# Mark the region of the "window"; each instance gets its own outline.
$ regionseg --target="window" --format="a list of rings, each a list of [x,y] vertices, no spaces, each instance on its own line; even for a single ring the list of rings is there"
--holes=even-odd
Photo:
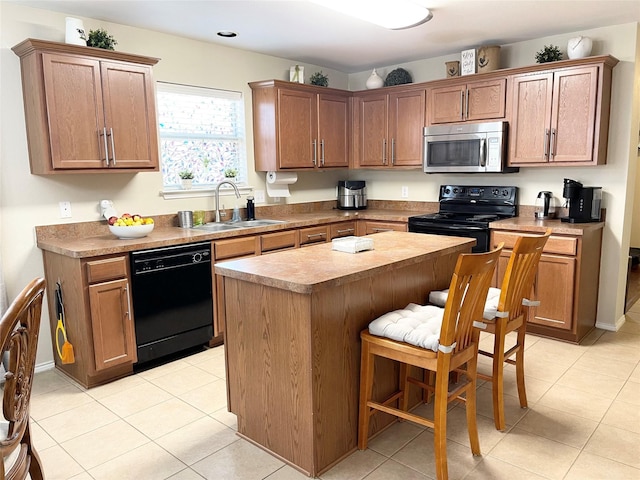
[[[180,182],[179,172],[189,170],[194,173],[193,183],[194,187],[205,187],[214,185],[225,179],[225,171],[236,170],[236,181],[240,183],[246,182],[246,162],[244,116],[244,105],[241,93],[214,89],[157,82],[157,97],[163,189],[179,188]]]

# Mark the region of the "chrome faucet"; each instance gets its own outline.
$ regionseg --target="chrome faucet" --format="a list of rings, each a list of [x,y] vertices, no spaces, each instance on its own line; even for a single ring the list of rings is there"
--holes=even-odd
[[[241,196],[237,187],[235,183],[231,181],[227,180],[223,180],[216,186],[215,193],[215,222],[221,222],[220,212],[219,207],[219,194],[220,186],[224,184],[228,184],[228,185],[232,186],[235,191],[236,198],[240,198]]]

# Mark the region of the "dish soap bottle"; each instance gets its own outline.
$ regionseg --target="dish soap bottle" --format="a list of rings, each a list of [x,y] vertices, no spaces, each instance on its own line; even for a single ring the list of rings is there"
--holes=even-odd
[[[247,204],[246,208],[247,212],[247,220],[255,220],[255,210],[254,197],[252,196],[248,196],[247,199]]]

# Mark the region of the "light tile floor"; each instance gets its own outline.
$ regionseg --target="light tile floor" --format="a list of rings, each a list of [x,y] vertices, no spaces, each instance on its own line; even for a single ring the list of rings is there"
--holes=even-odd
[[[236,417],[226,411],[224,351],[222,346],[86,391],[54,369],[36,374],[31,410],[35,445],[43,461],[47,479],[152,480],[168,479],[177,480],[207,479],[216,480],[255,479],[290,480],[307,478],[296,470],[235,435]],[[507,431],[495,431],[492,418],[490,384],[481,384],[478,390],[478,418],[482,457],[472,457],[469,447],[464,410],[459,405],[451,407],[448,425],[449,474],[451,479],[488,479],[640,480],[640,302],[627,314],[627,321],[618,333],[595,330],[580,347],[529,335],[526,342],[526,368],[529,409],[519,408],[512,366],[505,373]],[[325,480],[411,480],[435,478],[431,430],[405,422],[395,424],[372,441],[366,451],[357,451],[320,477]],[[488,360],[480,357],[481,369],[488,371]]]

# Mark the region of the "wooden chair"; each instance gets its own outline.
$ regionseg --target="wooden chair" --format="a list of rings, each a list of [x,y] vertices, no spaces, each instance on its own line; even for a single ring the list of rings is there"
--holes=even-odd
[[[28,474],[32,480],[42,480],[44,477],[40,459],[32,444],[30,424],[30,399],[35,365],[43,297],[45,290],[45,279],[37,278],[28,284],[12,303],[0,321],[0,337],[5,369],[3,391],[3,417],[0,421],[0,449],[3,459],[0,469],[0,479],[26,479]]]
[[[479,349],[478,353],[493,359],[492,375],[478,374],[478,378],[492,382],[493,411],[496,429],[502,430],[506,428],[504,409],[504,363],[515,365],[518,395],[521,408],[527,408],[527,403],[524,374],[524,355],[526,326],[529,307],[539,304],[528,299],[531,293],[541,254],[551,232],[549,228],[543,236],[522,236],[518,238],[509,259],[501,286],[497,310],[494,318],[489,320],[483,317],[482,322],[485,326],[483,330],[494,335],[493,351],[489,352]],[[516,331],[515,344],[505,351],[506,334]]]
[[[490,253],[470,254],[460,254],[450,285],[450,294],[443,312],[437,347],[431,350],[400,341],[371,334],[370,330],[376,321],[370,323],[370,328],[361,332],[362,343],[358,435],[358,448],[362,450],[367,448],[370,418],[377,410],[433,428],[437,479],[448,479],[446,449],[446,426],[447,404],[454,400],[459,400],[466,404],[466,413],[472,453],[479,456],[480,450],[476,418],[476,379],[478,330],[472,324],[482,316],[488,290],[503,244]],[[400,362],[399,390],[382,402],[372,400],[375,355]],[[408,386],[409,382],[429,391],[434,391],[434,420],[416,415],[408,411],[409,403]],[[407,376],[412,365],[435,373],[435,388],[421,380]],[[468,376],[449,392],[449,374],[465,363],[468,367]],[[399,408],[394,407],[397,401]]]

